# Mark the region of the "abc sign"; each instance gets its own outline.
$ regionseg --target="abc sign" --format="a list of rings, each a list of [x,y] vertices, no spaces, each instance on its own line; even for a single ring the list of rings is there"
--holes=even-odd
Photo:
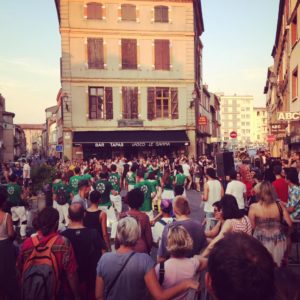
[[[299,120],[300,118],[300,112],[281,112],[277,113],[277,120],[280,121],[297,120]]]

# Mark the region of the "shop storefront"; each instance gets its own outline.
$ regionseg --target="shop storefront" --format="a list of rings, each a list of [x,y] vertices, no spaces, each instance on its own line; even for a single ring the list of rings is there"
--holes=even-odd
[[[79,159],[102,158],[102,159],[115,157],[116,156],[123,156],[129,159],[134,157],[159,156],[167,155],[169,157],[173,157],[183,152],[186,152],[190,143],[187,135],[185,131],[177,131],[172,131],[94,131],[74,132],[73,139],[73,156]]]

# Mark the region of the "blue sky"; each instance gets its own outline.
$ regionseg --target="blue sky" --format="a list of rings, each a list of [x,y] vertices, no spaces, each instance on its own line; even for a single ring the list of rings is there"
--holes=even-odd
[[[2,3],[0,13],[0,36],[1,40],[0,55],[0,92],[6,98],[7,110],[11,111],[16,113],[15,123],[42,123],[45,119],[45,108],[55,104],[56,96],[60,86],[59,70],[60,46],[60,38],[54,0],[9,0]],[[204,82],[208,84],[210,91],[217,92],[248,94],[254,95],[256,105],[263,105],[265,100],[263,89],[266,78],[267,67],[272,64],[271,53],[275,38],[278,8],[278,0],[202,0],[205,29],[202,39],[204,45],[203,68]]]

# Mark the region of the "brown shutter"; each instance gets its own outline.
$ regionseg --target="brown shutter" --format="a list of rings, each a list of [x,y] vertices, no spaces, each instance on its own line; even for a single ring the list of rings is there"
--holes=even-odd
[[[122,115],[123,119],[127,119],[128,117],[128,88],[126,87],[122,87],[122,96],[123,104],[122,102],[123,110]]]
[[[163,40],[161,41],[162,55],[162,70],[169,70],[170,68],[170,42],[167,40]]]
[[[130,69],[137,69],[137,41],[135,40],[130,40],[129,45],[129,49],[128,49],[130,56]]]
[[[122,4],[121,9],[121,16],[122,20],[129,21],[136,21],[136,7],[135,5],[127,4]]]
[[[169,20],[169,14],[168,7],[164,6],[162,6],[162,22],[166,22],[166,24]]]
[[[131,89],[131,118],[134,119],[138,119],[138,88],[136,87]]]
[[[125,69],[136,69],[137,67],[137,41],[133,39],[122,39],[122,68]]]
[[[90,68],[94,68],[95,66],[95,58],[94,43],[94,39],[92,39],[88,38],[87,42],[88,48],[88,67]]]
[[[98,3],[97,3],[92,2],[87,4],[87,18],[90,19],[102,19],[102,4]]]
[[[99,39],[89,38],[88,41],[88,64],[89,68],[93,68],[102,69],[104,68],[104,54],[103,43],[103,39]]]
[[[155,13],[154,16],[155,22],[161,22],[162,18],[162,11],[161,6],[155,6],[154,11],[155,9]]]
[[[162,68],[162,53],[161,40],[155,40],[155,69],[157,70],[161,70]]]
[[[113,119],[113,94],[112,87],[105,87],[105,92],[106,110],[106,119],[109,120]]]
[[[154,110],[155,92],[155,88],[151,87],[149,87],[147,93],[148,93],[147,98],[147,107],[148,113],[147,111],[148,119],[153,121],[155,113]]]
[[[171,88],[171,115],[172,119],[178,119],[179,116],[178,111],[178,92],[177,88]]]

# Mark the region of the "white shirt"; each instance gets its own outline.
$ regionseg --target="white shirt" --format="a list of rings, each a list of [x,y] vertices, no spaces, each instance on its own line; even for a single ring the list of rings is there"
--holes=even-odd
[[[208,192],[208,199],[204,204],[204,211],[207,212],[213,213],[214,211],[213,204],[216,202],[221,200],[222,185],[221,184],[218,180],[208,180],[207,183],[209,191]]]
[[[23,178],[25,179],[29,179],[30,177],[30,165],[27,163],[25,163],[23,167]],[[27,176],[26,174],[27,171]]]
[[[190,166],[186,163],[185,162],[182,166],[183,170],[183,174],[187,176],[190,176]]]
[[[165,225],[163,223],[169,224],[169,223],[173,222],[173,218],[169,217],[170,218],[162,218],[161,220],[162,222],[159,221],[155,223],[155,224],[152,228],[151,226],[152,231],[153,241],[155,243],[159,243],[162,237],[162,235]]]
[[[229,194],[235,197],[237,201],[239,209],[243,209],[245,208],[245,204],[244,195],[246,192],[246,186],[245,184],[241,182],[236,180],[232,180],[232,181],[228,183],[226,190],[226,194]]]

